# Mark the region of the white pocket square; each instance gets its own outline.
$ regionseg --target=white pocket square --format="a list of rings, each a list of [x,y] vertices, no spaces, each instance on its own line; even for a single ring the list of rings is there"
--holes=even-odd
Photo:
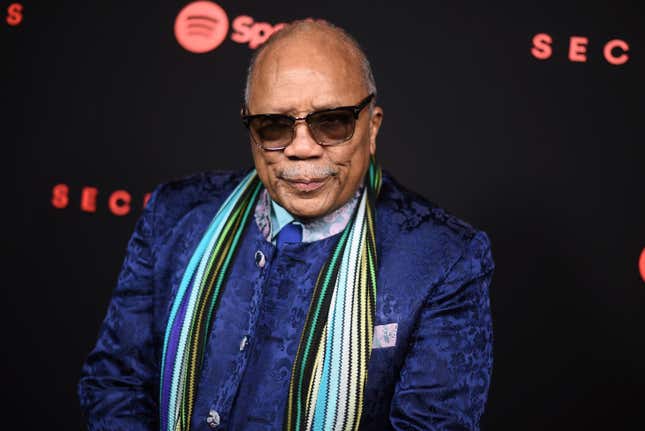
[[[372,348],[375,349],[383,348],[392,347],[396,345],[397,332],[398,327],[398,323],[388,323],[390,324],[378,325],[374,326],[373,344]]]

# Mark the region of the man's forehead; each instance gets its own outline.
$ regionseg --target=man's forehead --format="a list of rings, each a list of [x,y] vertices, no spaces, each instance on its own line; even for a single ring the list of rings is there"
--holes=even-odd
[[[361,67],[355,56],[342,49],[336,49],[318,45],[308,45],[299,40],[288,45],[273,47],[257,63],[254,73],[250,100],[263,105],[263,109],[270,109],[274,112],[302,109],[305,100],[308,108],[315,109],[323,109],[343,105],[350,101],[354,103],[355,94],[362,94],[364,85]]]
[[[315,69],[325,70],[331,67],[335,69],[342,68],[339,72],[346,73],[351,69],[357,69],[360,64],[360,60],[354,49],[337,36],[330,36],[331,39],[325,39],[319,35],[308,35],[308,37],[298,38],[292,37],[281,40],[274,45],[266,49],[258,59],[256,66],[256,73],[275,73],[287,68],[303,64]]]
[[[308,69],[291,69],[277,75],[267,77],[252,88],[250,100],[253,109],[268,113],[295,113],[332,108],[342,106],[353,105],[357,103],[355,99],[364,93],[363,86],[360,79],[334,79],[334,75],[327,75],[323,73],[314,73]]]

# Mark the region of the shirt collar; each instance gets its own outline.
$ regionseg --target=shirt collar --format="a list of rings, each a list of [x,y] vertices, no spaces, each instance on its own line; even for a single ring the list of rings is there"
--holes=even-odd
[[[290,223],[296,219],[285,209],[276,202],[270,199],[271,203],[270,219],[271,225],[271,240],[274,241],[277,235],[284,226]],[[298,220],[294,224],[303,225]]]
[[[362,189],[362,185],[350,200],[342,206],[331,213],[319,218],[305,222],[297,220],[285,209],[276,202],[271,199],[265,188],[262,192],[255,209],[255,221],[266,240],[275,244],[275,238],[282,228],[293,221],[302,227],[302,242],[312,242],[324,239],[337,234],[343,230],[349,221],[358,202]]]

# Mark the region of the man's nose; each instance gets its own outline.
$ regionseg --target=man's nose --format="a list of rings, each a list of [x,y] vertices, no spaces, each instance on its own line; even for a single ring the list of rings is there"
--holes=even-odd
[[[322,155],[324,150],[322,146],[318,144],[312,135],[305,121],[298,121],[294,127],[294,137],[292,142],[284,150],[285,157],[303,159],[319,157]]]

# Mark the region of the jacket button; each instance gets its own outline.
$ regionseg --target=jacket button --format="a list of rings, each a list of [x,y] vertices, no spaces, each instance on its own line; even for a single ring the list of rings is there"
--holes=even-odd
[[[213,410],[209,411],[209,415],[206,419],[206,421],[211,429],[214,429],[218,427],[220,423],[220,417],[217,411]]]
[[[246,346],[248,341],[248,337],[246,336],[244,336],[241,341],[240,343],[239,350],[242,351],[244,350]]]
[[[266,259],[264,254],[259,250],[255,252],[255,261],[257,267],[262,268],[264,267],[266,263]]]

